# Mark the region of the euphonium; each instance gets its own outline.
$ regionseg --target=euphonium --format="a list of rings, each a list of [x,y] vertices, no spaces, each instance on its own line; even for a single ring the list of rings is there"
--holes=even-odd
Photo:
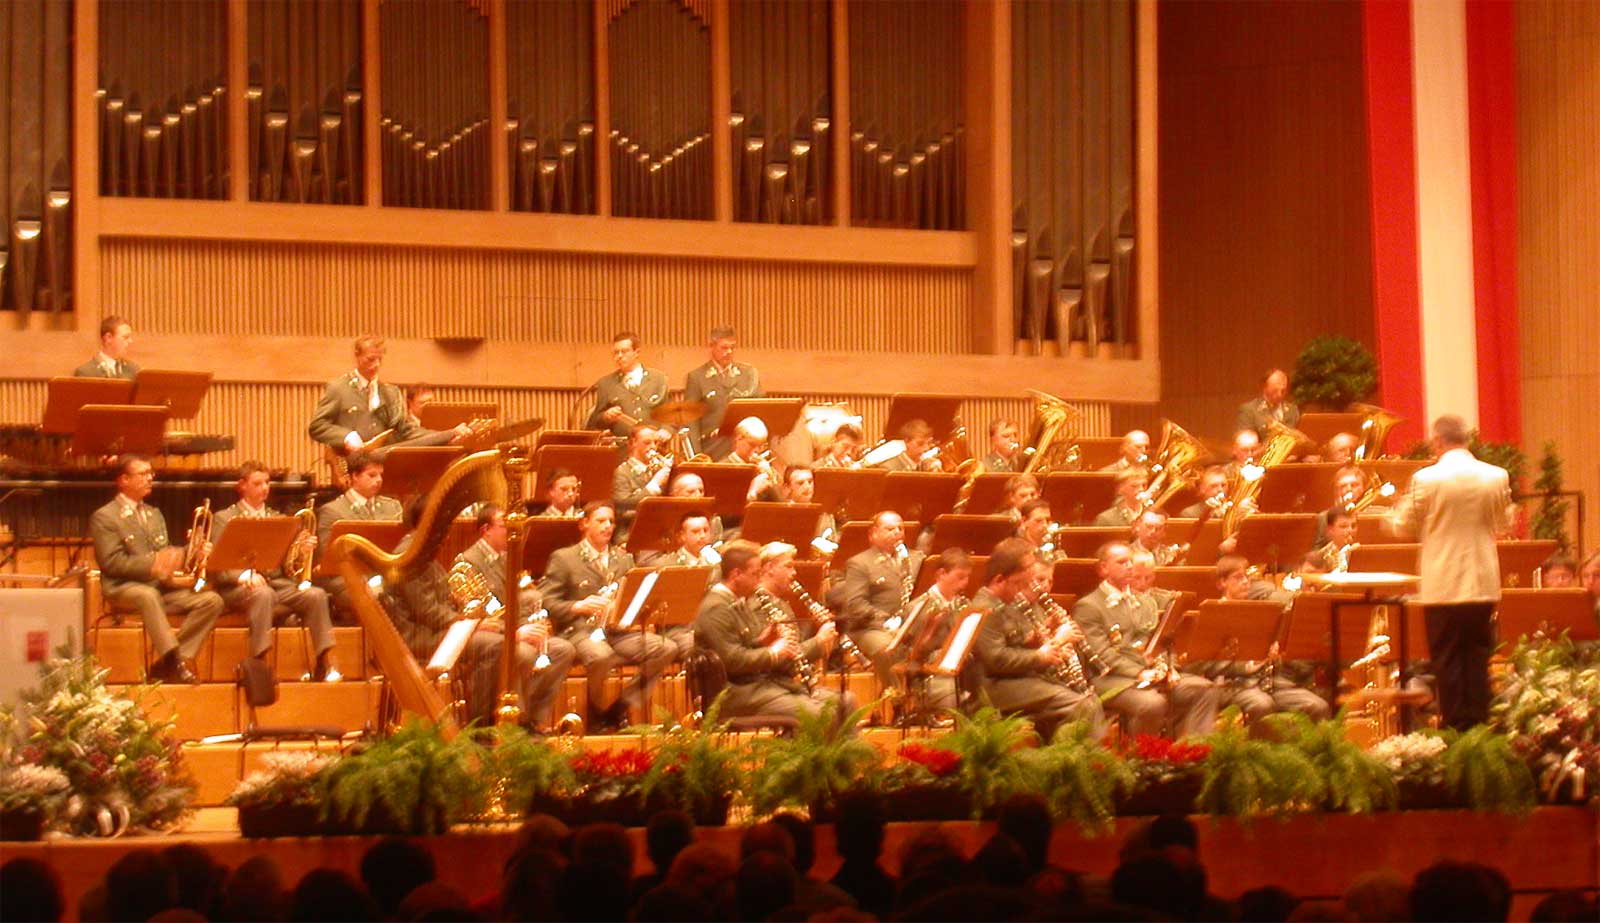
[[[1395,485],[1391,482],[1381,480],[1375,471],[1366,471],[1366,485],[1362,493],[1359,497],[1348,496],[1342,499],[1341,505],[1350,513],[1358,514],[1380,499],[1386,499],[1394,496],[1396,492]]]
[[[1350,409],[1365,415],[1361,428],[1362,443],[1354,450],[1353,457],[1356,461],[1369,461],[1380,457],[1389,431],[1405,419],[1380,407],[1362,403],[1350,404]]]
[[[1198,479],[1197,465],[1210,454],[1205,446],[1182,427],[1171,420],[1163,422],[1163,436],[1154,461],[1149,468],[1151,479],[1145,492],[1145,509],[1160,509],[1174,495]]]
[[[317,521],[315,510],[315,495],[308,495],[305,506],[295,513],[294,517],[300,524],[301,528],[295,542],[290,548],[283,562],[283,569],[286,575],[295,580],[299,589],[304,590],[310,588],[314,563],[314,547],[307,543],[307,537],[316,535]]]
[[[1244,519],[1256,509],[1256,499],[1262,487],[1266,470],[1283,463],[1304,438],[1298,431],[1284,426],[1269,438],[1258,459],[1242,466],[1229,494],[1223,519],[1223,538],[1228,539],[1236,535]]]
[[[1028,461],[1022,473],[1045,473],[1051,471],[1075,471],[1081,467],[1079,447],[1073,437],[1073,431],[1082,418],[1081,412],[1061,398],[1035,389],[1027,389],[1035,401],[1035,413],[1041,427],[1038,439],[1029,451]]]
[[[210,498],[206,498],[193,512],[182,564],[164,581],[169,586],[192,589],[198,592],[206,586],[205,573],[209,555],[209,544],[213,517]]]

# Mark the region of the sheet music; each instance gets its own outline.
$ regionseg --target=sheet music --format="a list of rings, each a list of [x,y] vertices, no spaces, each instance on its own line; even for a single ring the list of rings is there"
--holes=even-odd
[[[648,599],[661,571],[651,571],[642,579],[638,590],[618,623],[618,627],[622,629],[631,628],[644,604]]]
[[[983,617],[983,612],[973,612],[964,617],[957,628],[956,634],[939,665],[942,672],[952,674],[958,670],[963,653],[969,649],[978,630]]]

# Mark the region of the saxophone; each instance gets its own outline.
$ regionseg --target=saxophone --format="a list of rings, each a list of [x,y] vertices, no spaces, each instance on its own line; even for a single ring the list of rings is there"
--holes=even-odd
[[[1083,657],[1075,644],[1069,644],[1058,647],[1063,659],[1050,670],[1054,677],[1078,692],[1087,692],[1090,687],[1088,674],[1085,668]],[[1040,589],[1038,599],[1040,607],[1048,614],[1048,620],[1040,616],[1031,605],[1027,607],[1027,615],[1044,643],[1051,643],[1052,632],[1048,621],[1054,621],[1058,627],[1069,626],[1076,630],[1076,624],[1067,611],[1051,598],[1047,588],[1036,584]]]
[[[833,622],[838,633],[838,646],[847,659],[865,660],[857,646],[842,630],[838,630],[836,618],[830,610],[812,598],[799,581],[791,581],[790,590],[794,596],[813,618],[819,622]]]
[[[776,628],[780,636],[795,646],[799,653],[792,664],[794,678],[800,683],[808,696],[814,695],[817,682],[815,666],[804,654],[802,643],[797,627],[793,619],[785,617],[790,613],[785,612],[776,596],[763,588],[758,591],[757,604],[766,615],[770,624]]]

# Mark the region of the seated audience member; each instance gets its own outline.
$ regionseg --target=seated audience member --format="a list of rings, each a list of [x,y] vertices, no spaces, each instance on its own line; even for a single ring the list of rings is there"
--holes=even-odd
[[[149,849],[138,849],[124,855],[111,866],[105,875],[106,908],[107,919],[115,921],[137,920],[142,921],[164,911],[177,906],[177,879],[172,867],[159,853]]]
[[[56,921],[62,918],[65,908],[65,902],[59,877],[52,867],[39,860],[27,856],[6,861],[0,868],[0,919],[11,921]]]
[[[1529,918],[1532,923],[1589,923],[1600,918],[1600,908],[1594,895],[1575,890],[1556,891],[1542,899],[1532,910]]]
[[[1049,865],[1049,848],[1054,826],[1048,804],[1040,794],[1026,793],[1011,796],[1000,805],[997,821],[997,831],[1007,834],[1022,848],[1029,875],[1040,872]]]
[[[651,872],[635,876],[629,886],[631,897],[635,900],[649,890],[663,883],[672,862],[683,849],[693,843],[695,826],[692,817],[682,810],[656,811],[647,821],[645,836],[646,853],[654,867]]]
[[[288,899],[277,864],[268,856],[259,855],[249,858],[228,874],[222,888],[219,903],[219,919],[231,921],[268,921],[285,919],[288,911]]]
[[[1394,871],[1380,870],[1367,873],[1357,878],[1346,890],[1343,896],[1344,908],[1350,920],[1357,921],[1380,921],[1403,920],[1409,916],[1409,884]]]
[[[568,921],[621,920],[627,916],[629,895],[626,883],[632,878],[633,862],[632,844],[625,828],[617,824],[595,824],[579,829],[574,837],[572,859],[560,886],[557,908]]]
[[[629,916],[630,923],[693,923],[721,918],[720,910],[706,897],[682,886],[663,884],[644,893],[634,905]]]
[[[500,892],[486,909],[485,918],[515,921],[537,921],[558,919],[557,905],[561,883],[568,867],[568,857],[561,852],[541,846],[531,845],[519,849],[508,859],[504,867]]]
[[[1505,876],[1497,870],[1481,864],[1447,859],[1435,863],[1417,873],[1413,881],[1410,894],[1411,919],[1417,923],[1430,923],[1434,921],[1506,921],[1510,912],[1511,890]]]
[[[772,816],[771,823],[787,830],[794,844],[794,854],[791,862],[798,876],[795,905],[804,911],[813,912],[841,906],[854,907],[856,902],[850,895],[827,881],[818,879],[811,874],[815,859],[815,832],[813,822],[789,811]]]
[[[1563,552],[1557,551],[1540,564],[1539,571],[1541,586],[1547,588],[1569,588],[1579,586],[1578,567],[1573,557]]]
[[[160,854],[173,870],[177,887],[177,902],[175,906],[203,915],[210,915],[226,874],[226,869],[220,867],[204,849],[192,843],[179,843],[163,849]]]
[[[318,868],[309,872],[302,878],[293,892],[289,919],[294,923],[319,923],[323,921],[380,921],[386,919],[376,902],[358,881],[347,872],[329,868]]]
[[[367,849],[360,863],[361,878],[369,893],[386,916],[393,917],[401,903],[412,890],[438,878],[433,855],[418,844],[400,837],[385,837]]]
[[[714,905],[731,894],[731,885],[739,867],[733,856],[723,849],[706,843],[693,843],[679,853],[668,872],[664,886],[677,887],[701,896]]]
[[[1169,847],[1158,851],[1149,851],[1124,859],[1113,874],[1111,881],[1111,896],[1116,903],[1124,906],[1145,908],[1172,920],[1200,920],[1207,904],[1205,872],[1192,853],[1182,847]]]
[[[1235,919],[1241,923],[1280,923],[1287,920],[1300,902],[1296,897],[1283,888],[1276,886],[1266,886],[1249,890],[1243,893],[1236,899],[1237,915]]]
[[[971,872],[983,883],[1000,888],[1020,889],[1031,875],[1028,857],[1022,846],[1004,832],[997,830],[974,855],[970,864]]]
[[[736,877],[735,890],[738,919],[750,921],[767,920],[780,910],[794,903],[798,885],[797,876],[789,861],[782,856],[767,850],[763,850],[747,856],[741,863]]]
[[[1597,551],[1586,559],[1579,571],[1579,583],[1583,588],[1587,589],[1595,603],[1596,618],[1600,620],[1600,551]]]
[[[843,794],[837,801],[835,826],[836,848],[843,861],[830,882],[851,896],[862,911],[876,915],[880,919],[887,919],[895,904],[896,880],[883,870],[880,860],[886,823],[886,818],[881,798],[871,791]]]

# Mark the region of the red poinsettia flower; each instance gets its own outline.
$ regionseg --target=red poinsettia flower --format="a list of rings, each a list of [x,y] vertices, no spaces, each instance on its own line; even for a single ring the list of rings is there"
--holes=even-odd
[[[907,742],[900,746],[898,753],[901,758],[921,765],[932,774],[939,777],[947,776],[956,771],[960,763],[960,755],[952,751],[916,742]]]

